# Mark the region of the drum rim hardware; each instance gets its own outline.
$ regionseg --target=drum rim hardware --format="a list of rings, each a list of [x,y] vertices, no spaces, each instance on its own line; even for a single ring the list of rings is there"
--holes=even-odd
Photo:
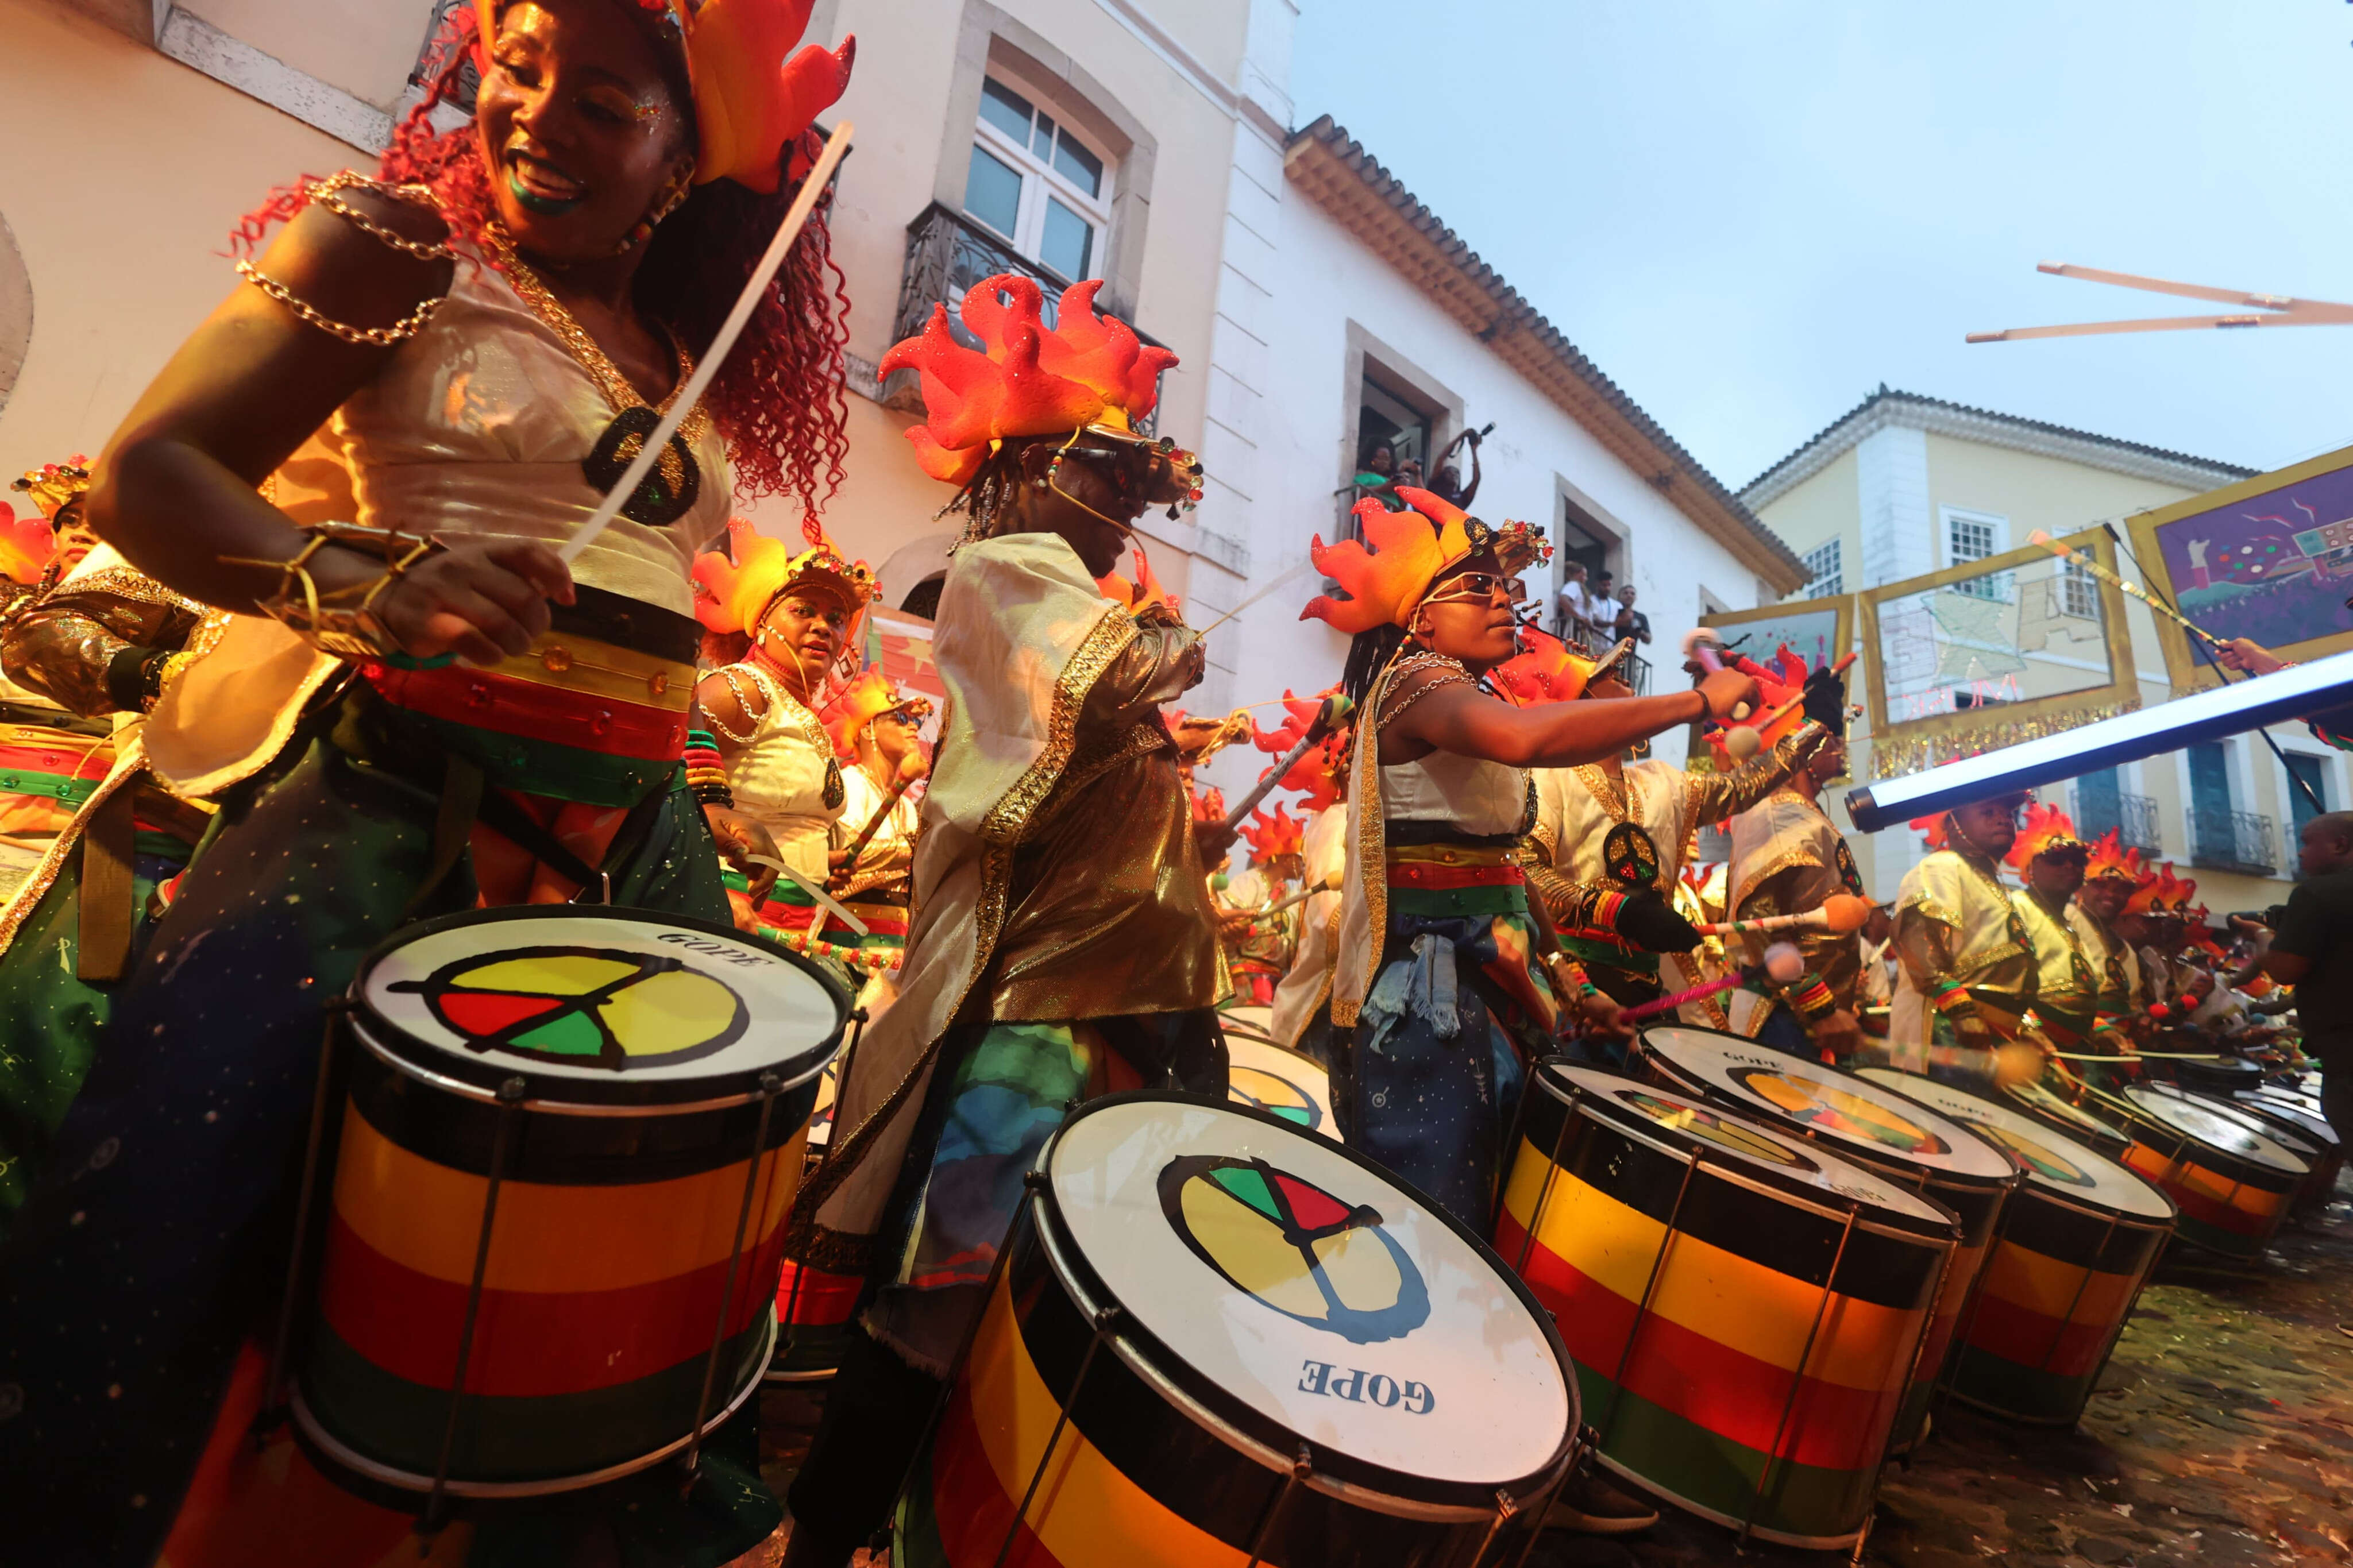
[[[1181,1092],[1144,1090],[1102,1096],[1075,1110],[1054,1132],[1032,1169],[983,1297],[994,1300],[1027,1224],[1053,1280],[1094,1329],[1088,1359],[1069,1389],[1056,1396],[1063,1416],[1036,1467],[1004,1545],[1029,1521],[1028,1506],[1078,1403],[1095,1348],[1107,1342],[1118,1362],[1177,1416],[1192,1423],[1240,1458],[1283,1478],[1283,1484],[1256,1527],[1250,1560],[1254,1568],[1289,1498],[1301,1487],[1371,1513],[1442,1526],[1488,1524],[1472,1564],[1482,1562],[1506,1524],[1532,1506],[1547,1510],[1582,1451],[1583,1432],[1575,1369],[1548,1312],[1487,1244],[1425,1195],[1357,1153],[1281,1118],[1236,1102]],[[1140,1102],[1213,1111],[1259,1123],[1345,1160],[1408,1198],[1468,1244],[1516,1300],[1553,1355],[1567,1405],[1567,1427],[1542,1467],[1503,1483],[1440,1481],[1398,1471],[1314,1444],[1272,1416],[1242,1405],[1149,1331],[1081,1253],[1050,1188],[1054,1158],[1070,1129],[1092,1114]],[[938,1408],[944,1411],[964,1374],[986,1306],[955,1358]],[[1281,1431],[1293,1451],[1284,1453],[1246,1424]],[[1467,1499],[1483,1491],[1493,1501],[1440,1500],[1412,1495],[1418,1490]]]
[[[2158,1187],[2118,1160],[2082,1140],[2058,1131],[2049,1123],[2010,1102],[1996,1101],[1930,1079],[1929,1082],[1957,1096],[1977,1100],[2031,1124],[2045,1136],[2057,1136],[2074,1145],[2076,1152],[2094,1155],[2105,1165],[2147,1190],[2167,1210],[2162,1221],[2144,1215],[2130,1217],[2152,1227],[2170,1226],[2178,1216],[2178,1206]],[[2038,1178],[2038,1173],[2028,1171],[2019,1191],[2031,1189],[2044,1197],[2091,1217],[2105,1218],[2109,1209],[2089,1198]],[[1907,1079],[1922,1076],[1875,1064],[1852,1070],[1852,1075],[1876,1083],[1894,1092],[1917,1100],[1899,1085],[1884,1082],[1881,1073]],[[1917,1101],[1947,1120],[1961,1120],[1924,1099]]]
[[[1936,1274],[1923,1300],[1920,1323],[1900,1387],[1915,1384],[1944,1283],[1963,1243],[1960,1220],[1923,1194],[1907,1193],[1946,1219],[1941,1237],[1886,1223],[1863,1221],[1865,1207],[1883,1215],[1898,1214],[1884,1204],[1842,1194],[1844,1205],[1796,1194],[1777,1185],[1748,1179],[1755,1172],[1717,1163],[1698,1137],[1681,1148],[1658,1137],[1659,1126],[1611,1104],[1597,1089],[1564,1073],[1574,1070],[1656,1091],[1657,1085],[1555,1057],[1545,1058],[1535,1076],[1564,1110],[1541,1192],[1525,1229],[1520,1266],[1531,1256],[1551,1189],[1567,1167],[1562,1163],[1569,1131],[1588,1106],[1590,1121],[1609,1131],[1663,1152],[1685,1167],[1674,1202],[1662,1224],[1662,1237],[1610,1382],[1609,1407],[1602,1422],[1590,1427],[1593,1457],[1612,1473],[1702,1519],[1736,1531],[1736,1551],[1751,1537],[1810,1551],[1852,1547],[1858,1561],[1875,1518],[1875,1502],[1868,1500],[1854,1531],[1826,1536],[1803,1536],[1790,1531],[1757,1528],[1755,1516],[1769,1490],[1777,1466],[1788,1462],[1778,1454],[1830,1304],[1849,1243],[1858,1230],[1881,1232],[1936,1252]],[[1821,1218],[1840,1224],[1840,1240],[1820,1285],[1820,1298],[1764,1462],[1741,1518],[1664,1489],[1661,1483],[1630,1468],[1605,1451],[1610,1426],[1623,1399],[1624,1378],[1664,1266],[1693,1181],[1704,1170],[1713,1177],[1812,1210]],[[1873,1500],[1893,1448],[1883,1444],[1865,1498]],[[1512,1158],[1515,1164],[1520,1147],[1535,1147],[1523,1125],[1514,1136]],[[1672,1089],[1664,1091],[1713,1110],[1704,1099]]]
[[[460,1052],[417,1035],[384,1015],[368,1000],[368,984],[382,963],[395,952],[448,931],[538,920],[606,921],[695,932],[778,961],[817,984],[834,1005],[837,1023],[828,1034],[786,1059],[812,1058],[816,1065],[786,1082],[785,1093],[803,1085],[839,1053],[857,1003],[846,987],[814,961],[770,940],[718,922],[622,906],[524,905],[465,910],[403,927],[369,950],[355,969],[350,990],[350,1010],[375,1054],[405,1073],[442,1090],[494,1104],[502,1081],[519,1071],[532,1078],[530,1068]],[[573,1100],[533,1099],[529,1108],[543,1113],[575,1115],[663,1115],[752,1104],[759,1096],[758,1079],[765,1067],[659,1079],[608,1074],[549,1073],[537,1075],[542,1088],[575,1095]],[[734,1078],[744,1083],[741,1091],[711,1096],[708,1089]],[[701,1101],[663,1096],[702,1092]]]

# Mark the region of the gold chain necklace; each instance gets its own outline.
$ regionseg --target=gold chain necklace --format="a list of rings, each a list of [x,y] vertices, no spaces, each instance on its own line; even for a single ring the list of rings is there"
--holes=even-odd
[[[826,770],[821,796],[828,810],[839,810],[846,798],[846,786],[838,759],[834,755],[831,740],[822,721],[807,705],[784,688],[782,676],[774,668],[769,657],[755,646],[747,666],[772,705],[782,703],[784,710],[779,718],[799,730],[825,762]]]
[[[1578,764],[1573,771],[1613,823],[1624,823],[1634,819],[1641,813],[1643,802],[1632,775],[1621,773],[1622,795],[1620,785],[1614,784],[1606,770],[1598,764]]]
[[[529,265],[522,260],[502,226],[492,223],[484,232],[512,289],[564,344],[570,354],[591,377],[615,415],[649,406],[658,416],[668,412],[693,372],[693,362],[683,348],[671,342],[678,366],[673,387],[659,405],[649,405],[602,348]],[[712,430],[712,417],[707,407],[699,402],[683,419],[677,434],[691,447],[700,444]],[[674,454],[664,454],[664,467],[674,461]],[[676,476],[665,472],[665,478],[676,482]]]

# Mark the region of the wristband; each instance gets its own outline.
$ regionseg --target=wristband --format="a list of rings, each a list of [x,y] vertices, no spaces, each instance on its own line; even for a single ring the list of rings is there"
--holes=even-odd
[[[1821,976],[1809,973],[1782,989],[1784,999],[1809,1025],[1817,1024],[1837,1010],[1836,998]]]
[[[1929,998],[1930,1004],[1939,1014],[1950,1019],[1973,1018],[1977,1016],[1976,1005],[1965,987],[1957,982],[1946,981],[1939,984]]]

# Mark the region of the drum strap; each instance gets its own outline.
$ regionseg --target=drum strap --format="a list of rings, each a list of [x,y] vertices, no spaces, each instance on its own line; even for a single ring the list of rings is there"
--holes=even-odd
[[[585,893],[603,888],[609,894],[609,868],[627,863],[649,834],[654,817],[666,805],[667,791],[654,791],[633,806],[611,841],[603,868],[592,868],[501,792],[486,788],[482,770],[469,759],[449,751],[437,814],[431,858],[424,879],[407,904],[405,915],[415,917],[467,850],[472,828],[478,823],[506,838],[566,880],[579,885]]]

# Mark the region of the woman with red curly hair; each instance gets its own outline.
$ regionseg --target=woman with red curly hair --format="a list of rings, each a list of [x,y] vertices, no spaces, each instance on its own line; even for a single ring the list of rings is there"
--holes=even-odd
[[[349,174],[279,195],[248,221],[244,281],[165,365],[99,461],[89,504],[98,531],[159,582],[237,616],[219,647],[181,679],[147,731],[155,768],[179,789],[225,800],[204,849],[121,991],[85,1084],[18,1223],[0,1297],[0,1384],[19,1398],[0,1424],[0,1510],[27,1562],[375,1563],[401,1545],[416,1512],[333,1489],[260,1409],[259,1331],[275,1299],[327,1007],[369,948],[409,921],[479,906],[595,898],[723,921],[729,911],[713,837],[738,860],[773,847],[706,781],[699,801],[683,776],[699,641],[689,570],[725,526],[731,495],[785,494],[817,511],[840,475],[843,304],[819,210],[720,375],[613,524],[568,568],[557,552],[618,478],[743,289],[817,149],[810,121],[845,86],[850,50],[793,49],[810,0],[480,0],[457,12],[443,69],[370,179]],[[471,1510],[430,1542],[434,1561],[727,1563],[758,1545],[781,1521],[742,1419],[707,1441],[693,1485],[652,1471],[527,1511]],[[433,128],[470,55],[480,75],[473,119],[445,133]]]

